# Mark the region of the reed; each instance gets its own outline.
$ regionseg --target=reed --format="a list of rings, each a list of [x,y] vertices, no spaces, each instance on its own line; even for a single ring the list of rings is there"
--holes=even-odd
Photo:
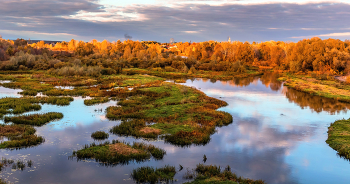
[[[0,172],[2,168],[6,167],[10,167],[10,165],[13,170],[19,170],[23,171],[24,169],[28,167],[31,168],[33,163],[33,161],[31,160],[26,161],[22,160],[18,160],[16,161],[11,159],[7,159],[3,157],[2,158],[0,162]]]

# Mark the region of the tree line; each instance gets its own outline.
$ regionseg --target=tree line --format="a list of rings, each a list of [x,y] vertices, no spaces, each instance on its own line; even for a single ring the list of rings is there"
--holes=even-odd
[[[272,41],[257,43],[241,42],[237,41],[231,42],[222,42],[210,41],[194,43],[185,42],[181,42],[173,44],[150,41],[136,41],[128,40],[124,41],[110,42],[106,40],[99,42],[95,40],[88,42],[73,40],[69,42],[59,42],[54,45],[47,44],[43,41],[36,43],[28,44],[26,40],[20,39],[14,40],[16,41],[0,39],[0,69],[7,70],[30,69],[44,69],[69,67],[76,66],[74,63],[78,58],[83,66],[98,66],[102,68],[111,68],[117,70],[121,67],[160,68],[170,70],[187,72],[191,68],[198,70],[225,71],[230,70],[234,72],[244,72],[245,66],[255,66],[272,68],[282,70],[288,70],[292,72],[298,72],[313,71],[321,73],[334,74],[342,74],[350,72],[350,40],[343,41],[336,39],[329,39],[323,40],[315,36],[314,38],[301,40],[297,43],[293,42]]]

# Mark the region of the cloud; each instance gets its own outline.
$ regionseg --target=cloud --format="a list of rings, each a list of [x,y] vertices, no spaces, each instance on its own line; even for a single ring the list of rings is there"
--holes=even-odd
[[[350,32],[344,32],[340,33],[334,33],[322,34],[318,35],[304,36],[295,36],[290,38],[293,38],[303,39],[305,38],[320,37],[328,37],[326,38],[335,37],[350,37]]]
[[[100,1],[69,0],[59,1],[46,1],[40,0],[20,1],[5,1],[0,8],[0,22],[2,30],[14,30],[19,32],[3,34],[3,37],[21,37],[20,31],[27,31],[50,33],[63,33],[77,35],[76,39],[83,39],[87,41],[95,38],[100,40],[105,39],[115,40],[124,38],[125,33],[132,34],[134,39],[146,40],[168,41],[171,37],[178,41],[185,41],[226,40],[229,35],[232,40],[251,41],[282,40],[298,39],[305,35],[328,35],[335,38],[344,37],[344,35],[334,33],[330,28],[342,30],[349,29],[343,21],[350,19],[350,4],[342,2],[338,3],[317,2],[307,3],[292,3],[270,2],[257,3],[257,1],[238,1],[227,3],[227,1],[219,1],[221,5],[212,5],[205,1],[186,1],[186,3],[172,3],[171,6],[155,4],[135,4],[131,6],[110,6],[99,4]],[[18,10],[18,4],[26,8]],[[37,39],[49,38],[49,34],[45,37]],[[67,39],[62,35],[61,39]]]

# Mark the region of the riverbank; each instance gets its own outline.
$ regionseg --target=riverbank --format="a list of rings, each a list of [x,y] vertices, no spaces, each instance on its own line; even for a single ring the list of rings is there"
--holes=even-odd
[[[312,95],[315,95],[323,97],[335,99],[339,101],[346,102],[350,103],[350,85],[344,82],[337,80],[333,76],[321,75],[312,74],[308,75],[300,75],[288,73],[282,73],[283,76],[278,79],[285,82],[284,85],[294,89],[308,93]]]
[[[338,155],[347,159],[350,160],[350,119],[347,120],[343,119],[344,120],[339,120],[332,123],[328,129],[328,138],[325,142],[332,148],[338,152]]]

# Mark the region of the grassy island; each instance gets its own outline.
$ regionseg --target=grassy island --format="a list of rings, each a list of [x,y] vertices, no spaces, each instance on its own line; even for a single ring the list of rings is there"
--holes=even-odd
[[[339,120],[332,123],[328,129],[328,138],[325,142],[332,148],[338,152],[338,155],[350,160],[350,119],[346,120]]]
[[[15,124],[23,124],[30,125],[41,126],[51,121],[61,119],[63,118],[63,114],[62,113],[52,112],[48,112],[50,113],[41,114],[37,114],[25,115],[10,117],[5,117],[4,120],[5,123],[11,122]]]
[[[91,135],[92,138],[98,140],[103,140],[108,138],[109,136],[109,134],[102,131],[95,131],[97,132],[93,132]]]
[[[36,111],[41,109],[40,103],[44,104],[44,103],[48,104],[57,105],[69,105],[71,101],[75,100],[71,97],[23,97],[21,98],[1,98],[0,101],[0,117],[2,117],[7,114],[19,114],[31,111]]]
[[[83,149],[73,152],[73,157],[75,157],[79,160],[90,159],[94,159],[104,165],[110,165],[127,164],[132,161],[141,162],[146,160],[152,157],[156,159],[162,159],[166,152],[162,149],[155,147],[155,146],[142,143],[133,143],[133,145],[123,142],[117,140],[113,140],[112,142],[107,141],[101,144],[97,144],[93,143],[89,145],[85,145]]]
[[[226,102],[213,98],[207,96],[198,90],[190,87],[164,82],[159,85],[135,89],[129,93],[130,97],[119,101],[117,106],[107,108],[107,117],[110,119],[123,119],[122,123],[112,128],[110,132],[120,135],[129,135],[137,137],[152,138],[157,138],[160,134],[168,142],[178,145],[205,144],[210,140],[210,135],[215,132],[215,127],[227,125],[232,122],[232,116],[228,113],[215,110],[220,107],[227,106]]]
[[[36,130],[32,127],[27,125],[0,125],[0,137],[5,137],[9,140],[0,143],[0,148],[17,148],[34,146],[44,142],[44,138],[40,136],[35,135]]]

